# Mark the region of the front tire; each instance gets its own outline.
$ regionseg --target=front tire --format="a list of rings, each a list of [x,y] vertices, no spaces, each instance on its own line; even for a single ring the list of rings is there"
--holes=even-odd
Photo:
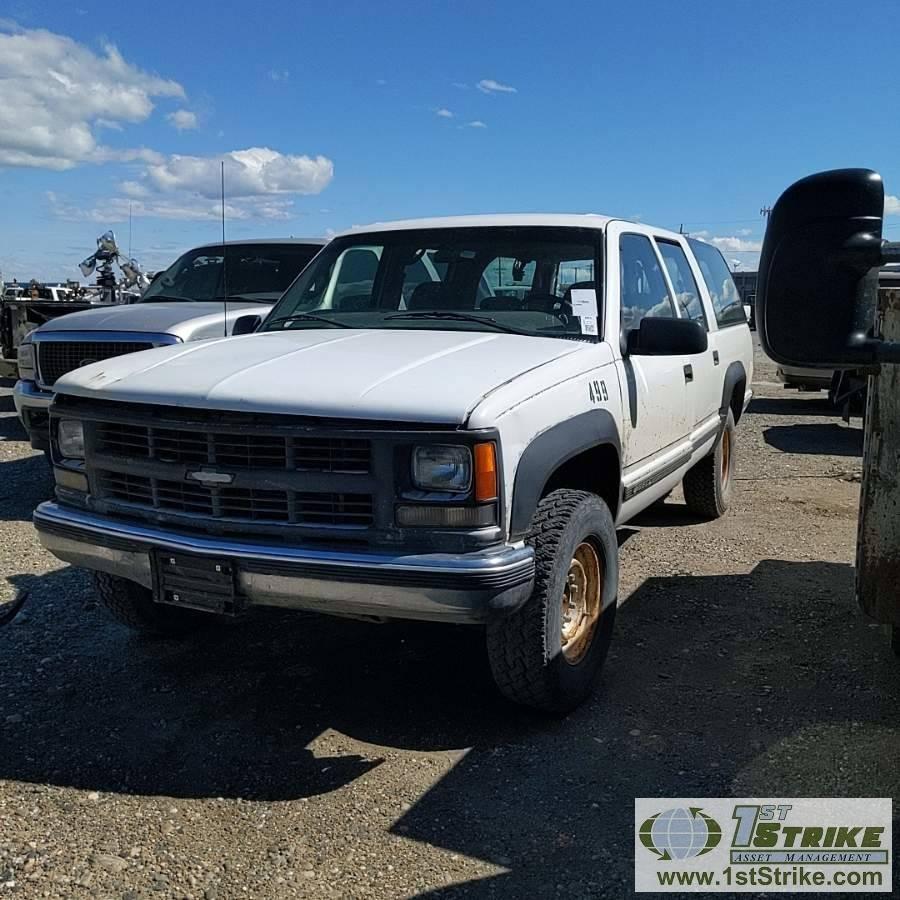
[[[95,571],[93,577],[95,587],[100,603],[115,620],[136,632],[160,636],[182,636],[200,629],[214,618],[211,614],[158,604],[153,601],[151,591],[138,584],[127,579]]]
[[[615,616],[618,581],[618,546],[612,515],[604,502],[589,492],[562,489],[553,492],[540,501],[526,541],[535,549],[535,584],[531,595],[521,608],[509,616],[490,622],[487,629],[487,648],[492,673],[499,690],[513,702],[547,712],[564,713],[576,708],[591,692],[609,649]]]
[[[686,505],[694,513],[708,519],[717,519],[724,515],[729,506],[732,493],[736,460],[736,428],[733,412],[729,409],[722,433],[713,451],[688,471],[683,481],[683,488]]]

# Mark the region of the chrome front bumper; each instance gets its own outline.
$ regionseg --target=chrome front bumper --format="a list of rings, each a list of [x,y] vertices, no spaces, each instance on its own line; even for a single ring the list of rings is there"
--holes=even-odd
[[[39,388],[34,382],[20,380],[14,385],[13,398],[17,414],[31,441],[33,448],[42,450],[49,449],[49,425],[48,412],[54,398],[54,392]]]
[[[129,579],[152,590],[154,586],[154,554],[170,551],[231,560],[236,569],[238,590],[247,605],[274,606],[339,615],[390,617],[476,624],[517,609],[531,593],[534,575],[533,549],[527,545],[504,546],[469,554],[424,554],[412,555],[299,548],[203,535],[189,535],[138,524],[117,522],[47,501],[34,512],[34,523],[43,546],[65,562]]]

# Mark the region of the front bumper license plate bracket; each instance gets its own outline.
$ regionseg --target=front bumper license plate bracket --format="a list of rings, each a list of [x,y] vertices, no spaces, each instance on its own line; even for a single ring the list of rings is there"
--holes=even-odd
[[[233,561],[225,558],[212,557],[158,550],[153,553],[153,569],[154,599],[157,603],[229,615],[238,615],[244,609],[244,599],[238,590],[237,567]]]

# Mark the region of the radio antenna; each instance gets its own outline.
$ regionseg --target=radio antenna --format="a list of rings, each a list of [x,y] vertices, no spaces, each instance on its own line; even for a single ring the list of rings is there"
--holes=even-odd
[[[224,160],[221,160],[221,227],[222,231],[223,275],[222,279],[223,287],[223,308],[224,320],[223,324],[224,336],[228,337],[227,310],[228,294],[227,271],[227,256],[225,222],[225,192],[224,169]]]

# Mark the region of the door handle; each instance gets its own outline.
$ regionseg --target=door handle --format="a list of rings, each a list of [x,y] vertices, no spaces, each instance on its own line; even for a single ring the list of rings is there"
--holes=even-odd
[[[689,383],[693,381],[693,369],[691,364],[687,364],[683,367],[685,382]]]
[[[714,350],[712,356],[713,354],[713,359],[714,365],[718,366],[720,362],[719,350]]]

